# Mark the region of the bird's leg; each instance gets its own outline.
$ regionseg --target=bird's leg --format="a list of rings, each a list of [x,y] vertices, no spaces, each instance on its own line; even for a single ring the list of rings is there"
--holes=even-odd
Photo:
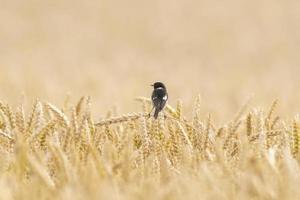
[[[149,112],[148,117],[149,119],[151,117],[151,113],[152,113],[155,107],[153,106],[152,110]]]
[[[167,116],[164,110],[163,111],[162,110],[165,121],[167,118]]]

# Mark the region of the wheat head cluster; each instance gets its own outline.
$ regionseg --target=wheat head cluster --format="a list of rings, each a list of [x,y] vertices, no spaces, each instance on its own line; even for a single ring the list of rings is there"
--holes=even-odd
[[[113,112],[107,113],[106,117],[95,121],[91,114],[91,97],[82,97],[76,105],[68,107],[60,108],[51,104],[36,100],[31,109],[25,108],[22,104],[14,109],[4,102],[0,102],[0,158],[1,162],[0,171],[0,199],[163,199],[298,199],[300,194],[298,189],[300,181],[299,172],[299,145],[300,123],[298,115],[293,119],[282,119],[276,114],[277,100],[272,103],[268,109],[251,108],[248,100],[233,119],[222,125],[216,125],[212,116],[208,113],[206,118],[200,117],[201,109],[201,99],[199,95],[195,101],[192,115],[185,116],[182,107],[182,102],[178,101],[175,107],[167,105],[164,112],[160,114],[158,121],[148,116],[151,106],[151,100],[143,97],[135,98],[141,105],[141,112],[122,115]],[[25,115],[25,109],[30,111]]]

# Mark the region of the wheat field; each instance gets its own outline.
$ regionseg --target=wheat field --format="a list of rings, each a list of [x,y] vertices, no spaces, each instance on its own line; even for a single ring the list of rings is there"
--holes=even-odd
[[[300,199],[300,116],[300,78],[300,2],[295,0],[278,1],[266,0],[230,0],[226,1],[210,0],[152,0],[92,0],[86,1],[72,0],[23,0],[0,0],[0,200],[14,199],[31,200],[51,199],[75,200],[92,199],[117,200],[164,199],[168,200],[205,199]],[[159,80],[166,84],[169,96],[168,104],[157,120],[147,116],[152,107],[150,98],[152,89],[149,85]]]
[[[177,102],[176,108],[167,105],[164,113],[160,113],[158,121],[148,116],[152,101],[144,97],[140,97],[136,99],[141,105],[141,112],[122,115],[110,112],[102,120],[95,122],[91,114],[91,99],[83,96],[75,106],[61,109],[49,103],[36,100],[30,112],[26,115],[22,104],[14,110],[7,104],[0,103],[1,122],[0,126],[1,162],[1,199],[299,199],[298,185],[300,181],[299,172],[299,158],[300,119],[297,115],[293,120],[283,120],[276,114],[277,100],[273,102],[268,110],[249,108],[249,100],[245,103],[233,119],[228,123],[217,127],[210,114],[205,118],[200,117],[202,97],[198,96],[195,101],[192,117],[189,121],[183,114],[181,101]]]

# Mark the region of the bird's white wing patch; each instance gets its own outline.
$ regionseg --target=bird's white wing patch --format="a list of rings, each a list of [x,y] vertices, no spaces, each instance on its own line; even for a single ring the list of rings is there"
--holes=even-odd
[[[164,101],[165,99],[165,102],[168,98],[168,96],[166,94],[163,98]]]

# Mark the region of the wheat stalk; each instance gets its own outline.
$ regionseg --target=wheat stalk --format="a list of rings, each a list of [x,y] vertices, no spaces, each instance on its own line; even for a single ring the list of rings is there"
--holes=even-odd
[[[66,115],[59,109],[53,105],[49,103],[45,103],[46,108],[53,112],[54,114],[57,118],[60,123],[63,124],[64,127],[67,128],[68,128],[70,123]]]
[[[113,124],[126,122],[136,120],[140,118],[141,116],[145,117],[149,115],[147,113],[141,114],[143,113],[130,113],[132,114],[123,115],[119,117],[114,117],[104,120],[101,121],[96,123],[95,126],[104,126]]]

